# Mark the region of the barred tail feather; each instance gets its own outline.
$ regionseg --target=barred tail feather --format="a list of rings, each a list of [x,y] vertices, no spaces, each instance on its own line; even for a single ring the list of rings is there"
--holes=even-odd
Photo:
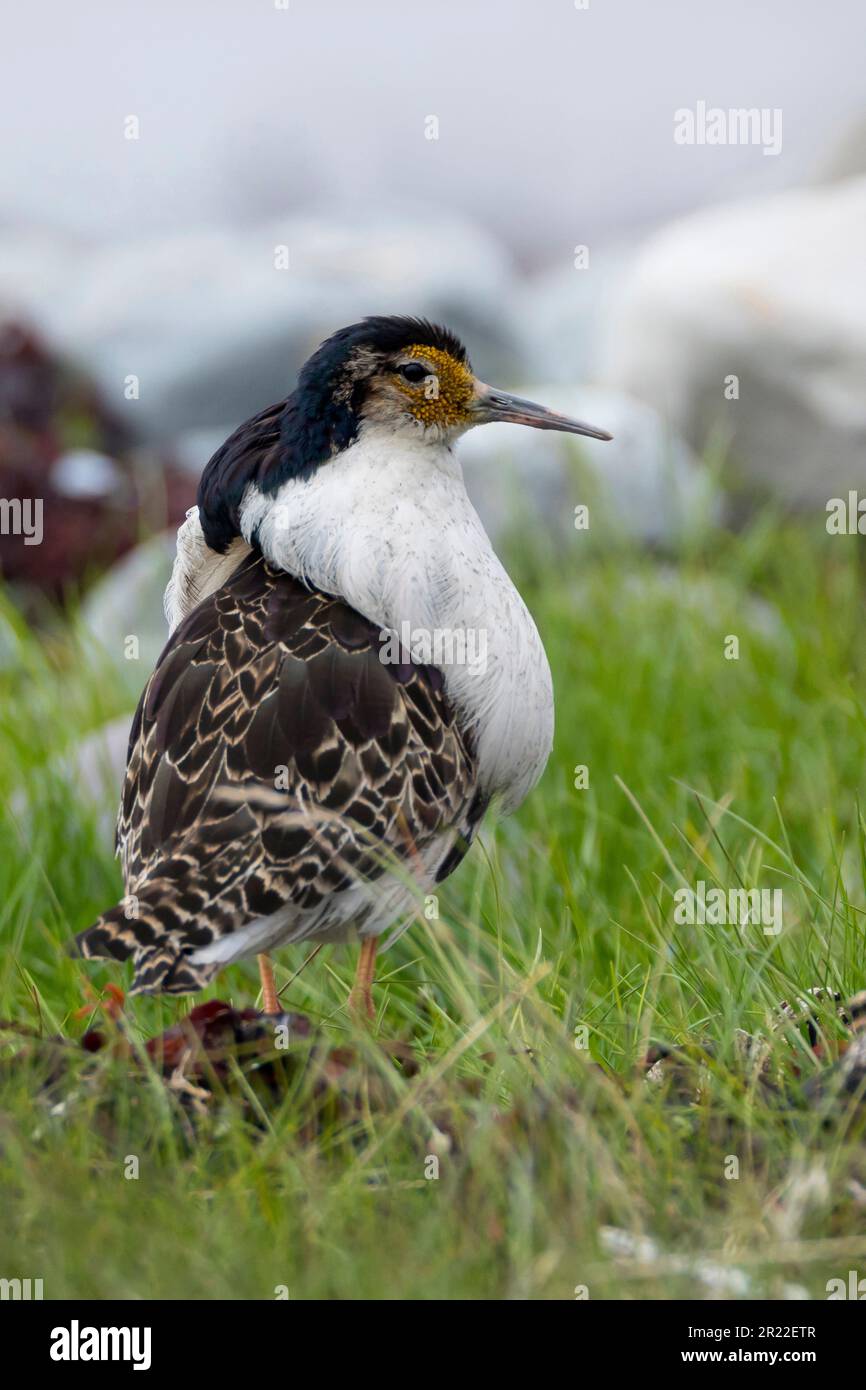
[[[207,986],[218,972],[219,964],[192,964],[191,955],[195,948],[187,942],[185,949],[176,930],[177,918],[170,902],[137,900],[132,914],[128,898],[104,913],[92,925],[77,936],[75,942],[79,954],[86,958],[125,960],[132,958],[135,973],[130,994],[183,994],[195,992]]]

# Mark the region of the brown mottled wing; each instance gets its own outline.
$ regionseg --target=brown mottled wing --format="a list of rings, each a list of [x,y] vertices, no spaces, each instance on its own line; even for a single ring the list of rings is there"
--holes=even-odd
[[[306,587],[253,554],[221,589],[198,605],[170,639],[143,694],[134,722],[117,831],[128,897],[78,938],[83,955],[135,959],[135,991],[187,992],[209,981],[217,967],[190,962],[191,953],[251,922],[286,908],[299,936],[322,928],[335,893],[386,872],[388,860],[407,860],[448,828],[469,839],[478,816],[473,753],[454,720],[438,670],[413,664],[385,665],[379,660],[378,630],[341,601]]]

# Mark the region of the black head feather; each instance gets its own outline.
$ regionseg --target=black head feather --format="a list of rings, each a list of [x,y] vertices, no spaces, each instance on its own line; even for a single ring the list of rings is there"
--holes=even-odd
[[[324,341],[303,367],[299,380],[301,386],[307,373],[320,367],[337,367],[343,364],[356,348],[362,346],[384,353],[392,353],[413,345],[432,347],[447,352],[465,365],[469,365],[466,349],[454,333],[425,319],[408,316],[369,316],[362,321],[340,330]]]
[[[413,345],[438,348],[469,367],[466,348],[449,329],[412,316],[372,316],[340,330],[323,342],[304,364],[292,395],[242,424],[217,451],[206,466],[199,485],[198,506],[205,537],[210,547],[222,553],[239,533],[238,513],[246,486],[253,481],[264,493],[274,492],[290,478],[309,479],[320,465],[350,445],[357,435],[370,367],[360,366],[359,350],[366,349],[376,357],[389,355]]]

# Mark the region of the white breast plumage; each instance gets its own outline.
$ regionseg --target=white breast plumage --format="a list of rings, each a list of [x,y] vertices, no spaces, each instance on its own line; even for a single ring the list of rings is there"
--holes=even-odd
[[[553,733],[553,697],[549,665],[534,621],[498,559],[465,490],[460,464],[451,448],[419,444],[378,431],[363,431],[358,441],[303,481],[289,481],[271,495],[250,484],[241,507],[241,527],[246,542],[255,541],[271,563],[342,599],[384,631],[431,644],[461,726],[475,733],[480,787],[487,795],[500,797],[504,810],[514,809],[538,781],[549,755]],[[194,511],[179,532],[178,558],[166,598],[169,622],[176,624],[197,601],[225,581],[227,557],[215,557],[204,544]],[[233,569],[246,547],[236,541],[229,563]]]

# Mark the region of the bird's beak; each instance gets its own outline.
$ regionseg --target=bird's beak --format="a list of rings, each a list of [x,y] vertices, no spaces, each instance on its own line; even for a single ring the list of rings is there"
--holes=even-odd
[[[612,440],[612,435],[608,432],[556,412],[529,400],[492,388],[478,381],[473,409],[477,424],[492,422],[508,422],[545,430],[552,430],[581,435],[605,441]]]

